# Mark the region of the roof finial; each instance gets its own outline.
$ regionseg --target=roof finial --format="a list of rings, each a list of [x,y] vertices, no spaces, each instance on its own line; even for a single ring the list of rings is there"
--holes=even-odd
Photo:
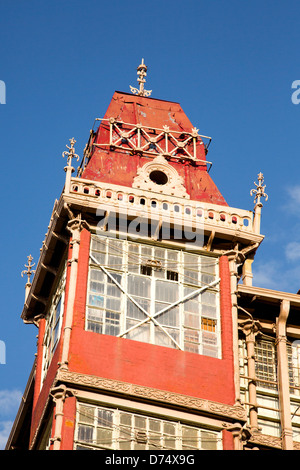
[[[138,78],[137,80],[140,85],[139,89],[138,89],[134,87],[130,86],[131,92],[140,96],[144,96],[147,97],[151,95],[152,91],[153,90],[145,90],[144,87],[144,83],[146,82],[145,78],[147,74],[147,67],[144,63],[144,59],[142,59],[142,63],[138,66],[137,71]]]
[[[254,200],[255,204],[254,211],[254,217],[253,228],[255,233],[260,233],[260,231],[261,209],[263,205],[261,201],[262,196],[266,201],[268,200],[268,196],[265,192],[266,185],[263,185],[264,179],[263,174],[260,172],[258,175],[258,184],[254,182],[256,189],[252,189],[250,192],[251,197],[254,193],[255,195]]]
[[[252,189],[250,192],[251,197],[254,193],[255,195],[254,202],[257,201],[256,204],[256,205],[260,204],[262,207],[261,198],[262,197],[264,197],[266,201],[268,200],[268,196],[265,192],[266,185],[263,185],[264,179],[263,174],[260,172],[258,175],[258,184],[254,182],[255,185],[257,189]]]
[[[76,170],[72,167],[72,160],[73,158],[77,159],[78,162],[79,160],[79,156],[75,153],[75,149],[74,145],[76,141],[73,136],[73,139],[69,139],[71,146],[70,144],[70,148],[67,144],[66,146],[69,151],[64,151],[62,154],[63,157],[67,156],[67,165],[64,169],[66,173],[65,189],[64,190],[66,194],[68,194],[70,189],[71,177],[72,173]]]
[[[31,264],[33,260],[33,258],[30,254],[29,256],[27,256],[28,261],[28,265],[24,264],[27,269],[22,271],[21,274],[22,278],[23,277],[25,273],[27,276],[27,282],[25,286],[25,301],[26,299],[28,294],[31,286],[31,281],[30,279],[32,274],[35,273],[35,270],[31,269],[35,266],[35,263]]]
[[[71,145],[70,148],[67,144],[66,146],[69,151],[64,151],[62,154],[63,157],[67,156],[67,164],[70,168],[72,165],[72,159],[75,158],[76,158],[78,162],[79,158],[80,157],[76,154],[75,153],[75,149],[74,145],[76,142],[76,141],[73,136],[73,138],[71,139],[69,139]]]

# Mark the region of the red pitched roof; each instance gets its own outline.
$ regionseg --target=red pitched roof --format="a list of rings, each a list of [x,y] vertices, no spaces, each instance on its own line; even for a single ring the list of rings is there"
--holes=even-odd
[[[166,101],[119,92],[115,92],[105,115],[98,129],[92,139],[93,146],[90,158],[82,174],[83,178],[131,187],[133,180],[137,174],[138,169],[154,157],[136,152],[129,147],[127,151],[117,148],[112,148],[108,145],[110,136],[108,119],[113,118],[124,123],[121,129],[127,131],[137,124],[149,128],[156,128],[156,136],[164,126],[168,126],[171,132],[178,137],[186,132],[191,134],[193,126],[179,104],[175,102]],[[189,159],[168,158],[169,163],[174,167],[182,178],[191,200],[196,200],[223,205],[227,204],[207,171],[205,146],[201,140],[197,144],[197,156],[198,162],[194,162]],[[133,125],[128,127],[126,123]]]

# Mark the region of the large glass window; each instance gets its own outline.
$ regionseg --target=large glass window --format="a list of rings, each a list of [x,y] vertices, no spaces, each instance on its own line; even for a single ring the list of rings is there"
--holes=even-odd
[[[65,276],[65,269],[59,282],[56,290],[52,298],[48,316],[46,321],[46,325],[43,344],[43,379],[49,366],[58,342],[60,335],[62,320],[64,304]]]
[[[89,274],[86,323],[87,329],[98,333],[112,335],[212,356],[220,357],[219,296],[218,264],[216,258],[170,249],[106,237],[94,236],[91,243],[91,260]]]
[[[278,380],[278,372],[277,374],[278,362],[275,337],[267,339],[257,338],[255,345],[255,369],[257,380],[257,388],[258,422],[263,434],[281,437],[280,409],[279,401]],[[287,339],[287,355],[289,376],[290,394],[290,403],[293,438],[296,441],[300,442],[300,400],[299,396],[300,384],[299,376],[300,354],[300,342]],[[239,345],[240,349],[241,394],[243,400],[249,404],[248,384],[247,355],[245,340],[241,340]]]
[[[203,429],[197,426],[178,421],[162,419],[154,416],[147,416],[118,409],[111,409],[82,403],[78,405],[75,438],[75,449],[79,450],[98,449],[129,450],[195,450],[199,449],[208,450],[216,450],[220,448],[221,442],[221,438],[218,432],[210,430]]]

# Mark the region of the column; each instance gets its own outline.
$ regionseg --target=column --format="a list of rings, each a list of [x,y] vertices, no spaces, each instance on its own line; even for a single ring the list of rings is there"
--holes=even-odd
[[[251,432],[258,431],[258,418],[256,384],[255,356],[255,338],[260,328],[259,322],[250,318],[240,323],[241,330],[244,332],[247,352],[248,385],[250,409],[249,413],[250,427]]]
[[[289,373],[287,351],[286,324],[290,308],[290,302],[286,300],[282,300],[281,303],[279,316],[276,321],[276,340],[278,364],[278,385],[279,393],[280,411],[282,434],[282,442],[283,450],[293,450],[293,435],[291,419],[290,400]]]
[[[87,223],[81,220],[81,214],[78,217],[69,221],[67,227],[71,234],[72,238],[70,243],[72,256],[68,261],[70,267],[66,309],[65,317],[63,341],[61,363],[61,368],[67,370],[68,368],[68,357],[70,344],[70,340],[73,320],[73,313],[76,290],[78,267],[78,262],[80,239],[80,235],[83,228],[87,227]]]

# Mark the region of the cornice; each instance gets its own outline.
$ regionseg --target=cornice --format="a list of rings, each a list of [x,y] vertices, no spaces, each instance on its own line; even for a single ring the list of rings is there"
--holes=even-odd
[[[112,392],[130,398],[151,400],[153,402],[159,402],[171,406],[177,406],[188,409],[218,416],[223,419],[245,422],[247,419],[246,410],[240,405],[230,405],[211,401],[199,398],[153,388],[100,377],[73,372],[69,371],[59,370],[56,378],[58,382],[60,381],[66,383],[70,386],[75,385],[101,391]]]
[[[295,306],[300,307],[300,295],[298,294],[291,293],[279,291],[258,287],[239,284],[237,287],[237,293],[239,294],[250,295],[254,296],[258,299],[268,302],[275,303],[279,303],[283,300],[287,300],[290,301],[291,305]]]

